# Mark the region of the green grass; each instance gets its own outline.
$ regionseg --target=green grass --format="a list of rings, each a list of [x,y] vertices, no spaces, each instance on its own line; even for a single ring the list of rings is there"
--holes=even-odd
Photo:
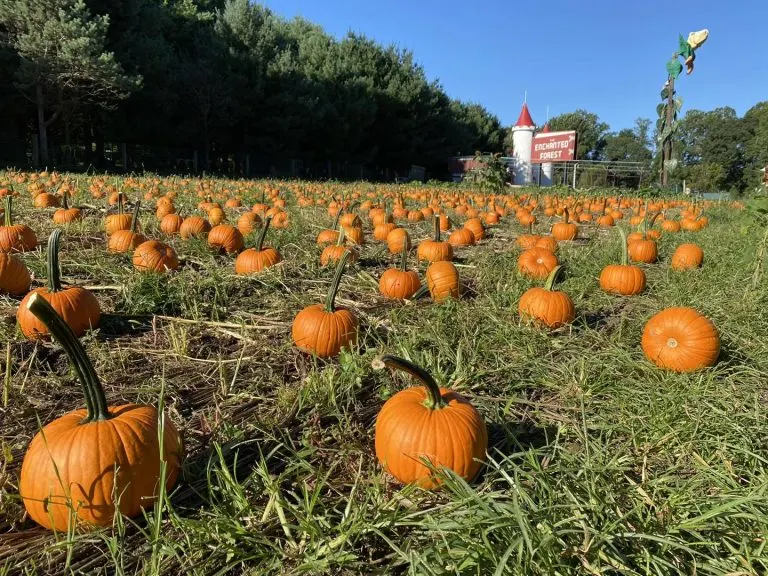
[[[588,241],[559,248],[567,273],[561,284],[577,305],[574,325],[550,334],[519,322],[516,301],[533,283],[516,274],[517,249],[512,239],[521,231],[510,214],[480,246],[459,252],[461,276],[470,289],[461,300],[435,305],[428,298],[405,305],[386,303],[359,274],[363,270],[377,278],[391,259],[370,240],[363,250],[364,265],[353,266],[342,283],[338,302],[354,308],[361,320],[360,347],[333,361],[316,361],[295,351],[290,341],[290,323],[301,306],[321,301],[333,272],[319,267],[314,235],[332,221],[324,209],[291,209],[291,229],[270,231],[267,244],[279,247],[286,262],[258,278],[236,278],[230,257],[211,255],[203,243],[172,241],[186,265],[170,277],[134,273],[128,258],[105,254],[99,213],[70,229],[62,247],[63,278],[93,286],[106,314],[102,329],[84,339],[111,401],[163,403],[184,436],[188,452],[182,480],[163,502],[138,519],[122,519],[114,528],[89,534],[53,535],[26,521],[16,488],[22,455],[37,426],[83,404],[59,347],[25,342],[12,324],[16,300],[0,296],[0,340],[11,343],[7,401],[0,409],[0,574],[351,574],[688,575],[765,574],[768,570],[768,298],[765,279],[751,287],[762,231],[741,213],[717,206],[708,211],[712,223],[701,232],[665,235],[660,242],[660,263],[646,267],[649,290],[636,298],[618,298],[601,293],[596,280],[603,266],[619,258],[618,234],[581,226]],[[489,424],[489,460],[479,479],[471,485],[447,475],[442,489],[432,492],[395,485],[378,466],[373,450],[374,417],[385,399],[410,382],[371,368],[372,359],[384,352],[409,356],[473,401]],[[717,367],[687,376],[662,372],[645,359],[638,343],[646,320],[662,308],[675,305],[693,305],[713,320],[722,335],[723,350]],[[705,267],[685,274],[671,272],[667,264],[676,244],[697,241],[705,251]],[[33,225],[42,241],[51,229],[50,218],[20,200],[18,218]],[[22,255],[38,282],[45,276],[42,252]],[[147,236],[158,236],[153,215],[142,217]],[[410,225],[415,240],[429,236],[428,224]],[[176,202],[191,213],[197,198]],[[6,374],[4,345],[0,373]]]

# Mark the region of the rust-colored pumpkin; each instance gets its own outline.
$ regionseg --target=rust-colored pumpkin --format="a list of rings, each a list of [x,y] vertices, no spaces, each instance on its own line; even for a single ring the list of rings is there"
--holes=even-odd
[[[340,259],[324,305],[320,304],[310,305],[299,312],[292,323],[292,338],[296,347],[305,352],[323,358],[329,358],[338,355],[342,348],[351,348],[357,343],[358,329],[357,318],[350,310],[335,306],[335,300],[343,272],[349,258],[349,250]]]
[[[408,240],[404,236],[401,254],[401,264],[399,268],[388,268],[382,275],[379,282],[379,289],[381,294],[387,298],[400,300],[409,299],[421,288],[421,284],[418,273],[407,269],[408,250],[406,245]]]
[[[477,242],[473,231],[469,228],[463,227],[455,230],[449,235],[448,242],[454,247],[461,247],[472,246]]]
[[[387,367],[408,373],[422,385],[402,390],[387,400],[377,416],[375,427],[375,449],[377,458],[384,469],[398,481],[404,484],[415,483],[423,488],[430,489],[437,487],[441,482],[424,463],[426,459],[434,469],[447,468],[467,481],[473,480],[478,473],[485,458],[488,442],[487,428],[483,419],[471,403],[454,391],[439,387],[431,375],[419,367],[403,359],[386,355],[374,363],[377,368]]]
[[[60,203],[58,197],[55,195],[47,192],[43,192],[35,196],[33,202],[34,207],[38,208],[59,207]]]
[[[342,225],[347,241],[351,244],[360,245],[364,244],[364,235],[362,227],[356,226],[346,226]]]
[[[160,418],[157,410],[149,406],[131,404],[108,407],[102,386],[86,353],[69,326],[39,294],[35,294],[25,305],[29,314],[34,315],[59,342],[69,357],[81,384],[87,409],[75,410],[51,422],[35,435],[26,451],[21,468],[19,492],[29,517],[42,526],[63,533],[74,532],[73,520],[80,528],[111,526],[116,512],[132,518],[152,504],[165,491],[172,489],[179,475],[183,453],[182,442],[171,420],[166,417]],[[165,474],[165,485],[162,490],[158,487],[162,469]]]
[[[336,244],[326,246],[321,253],[320,260],[322,266],[326,266],[333,263],[338,263],[345,254],[349,254],[348,258],[350,262],[356,261],[358,257],[357,250],[354,246],[349,247],[345,246],[346,234],[344,226],[340,226],[337,235],[337,240]]]
[[[552,271],[559,263],[556,255],[552,251],[545,248],[535,247],[523,252],[518,259],[518,271],[523,275],[535,279],[542,279],[547,278]]]
[[[434,215],[434,240],[425,240],[420,243],[417,249],[417,259],[420,261],[434,262],[441,261],[451,261],[453,258],[453,248],[449,242],[441,241],[440,220],[439,215]]]
[[[235,272],[239,275],[247,275],[260,272],[278,263],[282,260],[281,256],[276,249],[269,247],[262,247],[271,222],[271,217],[267,217],[257,241],[255,248],[250,248],[245,250],[239,254],[235,261]],[[246,213],[256,215],[251,212]]]
[[[132,218],[131,226],[129,230],[119,230],[113,233],[108,239],[107,248],[109,252],[116,253],[126,253],[131,251],[147,240],[145,236],[137,231],[139,219],[138,220],[141,205],[141,201],[137,201]]]
[[[256,213],[250,212],[244,212],[238,219],[237,224],[237,228],[244,237],[253,232],[258,227],[262,225],[262,219]]]
[[[554,237],[547,235],[539,237],[534,247],[539,248],[543,248],[549,250],[554,253],[558,250],[558,241]]]
[[[5,200],[4,226],[0,226],[0,252],[6,253],[17,252],[25,252],[33,250],[37,247],[38,242],[35,233],[29,226],[22,224],[14,224],[12,217],[12,195],[6,195]]]
[[[646,277],[644,272],[640,267],[628,264],[628,251],[626,234],[620,225],[616,227],[620,235],[622,250],[621,264],[612,264],[605,267],[601,272],[599,280],[600,286],[602,290],[608,293],[618,294],[626,296],[635,295],[640,293],[646,288]]]
[[[209,246],[218,252],[225,252],[229,254],[234,254],[238,253],[244,249],[244,240],[243,236],[237,228],[228,224],[220,224],[213,227],[209,232],[207,241]]]
[[[717,330],[712,322],[693,308],[682,307],[664,309],[652,317],[645,326],[642,338],[642,348],[647,358],[659,367],[677,372],[692,372],[715,364],[720,353],[720,340]]]
[[[397,227],[393,229],[387,236],[386,241],[390,254],[398,254],[402,251],[404,244],[409,251],[412,247],[409,233],[406,229]],[[405,244],[403,243],[405,238]]]
[[[184,220],[182,216],[178,214],[172,213],[163,217],[160,223],[160,229],[166,236],[173,236],[179,234]]]
[[[464,227],[472,232],[475,240],[475,242],[479,241],[485,238],[486,235],[484,226],[481,219],[477,217],[473,217],[475,218],[470,218],[464,223]]]
[[[518,309],[521,317],[553,329],[569,324],[575,319],[575,308],[573,302],[568,294],[562,291],[553,290],[553,286],[563,268],[558,265],[552,271],[548,277],[544,287],[532,287],[521,296]]]
[[[208,210],[208,221],[215,227],[220,224],[226,221],[226,216],[224,212],[220,207],[216,206]]]
[[[316,239],[316,245],[323,247],[336,244],[339,238],[339,224],[343,211],[339,210],[336,215],[331,229],[325,229],[321,230]]]
[[[25,264],[13,255],[0,252],[0,294],[8,294],[14,296],[19,296],[28,292],[31,284],[31,278],[28,270]]]
[[[119,230],[127,230],[130,228],[132,220],[132,214],[124,212],[123,194],[119,194],[117,202],[118,209],[117,213],[106,216],[105,221],[105,231],[108,237],[110,236],[115,232]]]
[[[180,236],[184,239],[195,237],[205,238],[211,230],[211,224],[205,219],[198,216],[189,216],[184,219],[180,227],[179,232]]]
[[[17,320],[20,328],[25,337],[29,339],[38,339],[46,337],[48,333],[46,326],[35,317],[29,310],[27,305],[35,293],[45,299],[64,320],[77,337],[82,336],[88,329],[98,327],[101,315],[100,305],[94,295],[89,291],[80,287],[63,288],[60,278],[59,253],[61,230],[55,229],[49,237],[47,252],[48,283],[46,287],[38,288],[27,294],[20,304],[17,313]]]
[[[703,262],[704,256],[703,250],[698,245],[691,243],[682,244],[674,251],[671,261],[671,268],[674,270],[686,270],[701,267]]]
[[[53,222],[56,224],[68,224],[82,220],[82,213],[80,209],[75,207],[70,207],[68,201],[69,193],[64,193],[62,198],[63,200],[63,206],[55,211],[53,215]]]
[[[446,261],[438,261],[429,265],[425,274],[428,288],[432,299],[436,302],[441,302],[448,298],[459,298],[460,294],[460,280],[458,270],[452,262]]]
[[[173,248],[159,241],[153,240],[148,240],[138,246],[135,250],[133,256],[133,264],[136,269],[145,272],[165,272],[177,269],[179,265],[178,256]]]
[[[552,226],[551,234],[557,241],[568,241],[576,239],[578,237],[579,229],[578,225],[569,221],[570,214],[568,209],[566,207],[563,212],[564,216],[563,221],[557,223]]]
[[[656,241],[648,238],[645,238],[640,240],[636,240],[629,243],[628,250],[628,254],[631,261],[636,262],[648,263],[648,264],[656,262],[658,257],[658,250]]]

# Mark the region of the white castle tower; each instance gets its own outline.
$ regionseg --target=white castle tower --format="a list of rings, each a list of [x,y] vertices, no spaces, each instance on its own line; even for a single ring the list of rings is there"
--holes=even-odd
[[[512,129],[513,135],[513,156],[515,160],[514,171],[514,184],[519,185],[530,185],[532,182],[532,171],[531,160],[532,144],[535,127],[526,103],[524,103],[520,114],[516,124]]]
[[[544,187],[552,186],[553,170],[553,165],[550,161],[550,163],[543,163],[541,166],[540,186],[546,186]],[[551,131],[548,123],[546,123],[540,133],[548,133]]]

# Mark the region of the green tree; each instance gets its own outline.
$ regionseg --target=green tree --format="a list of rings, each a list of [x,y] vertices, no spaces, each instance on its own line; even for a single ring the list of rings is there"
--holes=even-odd
[[[140,78],[126,75],[113,53],[105,51],[105,42],[109,21],[108,16],[92,16],[83,0],[0,0],[0,19],[5,29],[3,41],[15,50],[21,61],[15,75],[16,86],[35,104],[40,153],[43,163],[48,163],[48,127],[61,116],[86,103],[108,107],[140,86]]]
[[[746,170],[745,179],[748,185],[752,187],[759,185],[763,177],[762,169],[768,166],[768,100],[751,107],[745,114],[743,119],[748,135],[745,149],[746,163]]]
[[[610,125],[601,121],[597,115],[582,109],[578,110],[556,116],[550,119],[549,124],[552,131],[576,130],[577,134],[577,158],[598,160],[602,158],[606,142],[606,136]]]

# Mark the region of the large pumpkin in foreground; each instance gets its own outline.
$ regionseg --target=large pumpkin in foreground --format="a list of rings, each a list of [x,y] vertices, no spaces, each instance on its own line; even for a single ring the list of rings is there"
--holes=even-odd
[[[689,372],[715,365],[720,351],[720,340],[717,330],[711,321],[693,308],[682,307],[664,309],[651,318],[646,325],[642,337],[642,348],[647,358],[659,367],[678,372]]]
[[[112,525],[116,510],[129,517],[135,516],[154,502],[161,493],[161,461],[165,461],[165,490],[169,490],[175,485],[180,469],[183,450],[180,438],[171,420],[163,417],[162,448],[159,441],[159,416],[155,407],[133,404],[108,407],[102,386],[84,349],[68,326],[41,296],[35,294],[27,304],[28,310],[43,322],[68,355],[82,386],[87,408],[68,413],[46,425],[31,441],[22,464],[19,491],[28,515],[43,527],[66,533],[74,524],[86,528]]]
[[[440,388],[429,374],[414,364],[393,356],[384,356],[377,363],[378,367],[386,366],[406,372],[423,384],[402,390],[390,398],[381,409],[377,417],[375,428],[375,449],[377,457],[383,468],[400,482],[406,484],[414,482],[425,488],[435,488],[440,481],[422,461],[427,460],[434,468],[448,468],[467,481],[471,481],[478,473],[485,457],[488,441],[487,429],[484,420],[470,402],[455,392],[445,388]]]

